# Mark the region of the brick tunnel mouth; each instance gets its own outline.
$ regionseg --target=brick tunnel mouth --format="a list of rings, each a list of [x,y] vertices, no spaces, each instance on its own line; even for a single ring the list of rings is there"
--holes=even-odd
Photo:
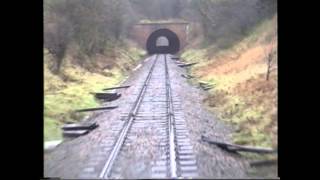
[[[173,54],[177,53],[180,49],[180,42],[178,36],[172,31],[168,29],[159,29],[151,33],[147,40],[146,47],[148,54],[165,54],[170,53],[168,54]],[[160,37],[164,37],[168,39],[169,43],[169,45],[167,46],[157,46],[157,39]]]

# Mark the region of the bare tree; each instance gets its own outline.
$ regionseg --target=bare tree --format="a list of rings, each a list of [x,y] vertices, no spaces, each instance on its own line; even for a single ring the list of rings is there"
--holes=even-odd
[[[267,46],[266,50],[265,48],[265,53],[267,61],[267,68],[266,79],[268,82],[270,75],[270,73],[277,68],[273,68],[273,62],[275,58],[276,53],[275,53],[277,42],[277,31],[276,27],[277,23],[276,21],[276,17],[275,17],[272,22],[274,28],[271,36],[271,42],[270,46]]]
[[[219,48],[226,48],[232,45],[246,36],[250,33],[253,27],[264,19],[270,18],[276,11],[276,0],[211,0],[199,0],[194,2],[195,6],[199,13],[202,19],[200,21],[202,25],[205,39],[206,39],[207,43],[211,44],[215,43]]]
[[[53,64],[55,66],[50,69],[54,72],[58,73],[64,58],[66,51],[70,44],[74,44],[80,47],[80,51],[78,52],[79,57],[85,57],[82,55],[92,56],[98,53],[104,53],[107,46],[114,46],[115,42],[122,41],[121,37],[124,35],[124,28],[128,28],[127,24],[129,24],[132,16],[123,16],[127,13],[124,8],[129,7],[129,0],[79,0],[75,1],[71,0],[44,0],[44,47],[48,49],[50,53],[56,57]],[[77,58],[79,65],[85,66],[88,58]]]
[[[270,74],[271,70],[273,56],[272,52],[272,48],[267,54],[267,68],[266,79],[268,82]]]

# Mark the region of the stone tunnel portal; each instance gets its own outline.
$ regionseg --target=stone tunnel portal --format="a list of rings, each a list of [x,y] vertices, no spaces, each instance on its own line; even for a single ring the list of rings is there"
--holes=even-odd
[[[180,42],[178,37],[175,33],[168,29],[159,29],[151,33],[147,40],[146,44],[146,48],[148,52],[148,54],[156,54],[163,53],[161,54],[168,53],[173,54],[177,53],[180,49]]]

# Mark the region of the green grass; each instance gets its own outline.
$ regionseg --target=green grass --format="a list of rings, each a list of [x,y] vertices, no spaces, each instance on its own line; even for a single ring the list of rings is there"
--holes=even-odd
[[[228,94],[227,91],[214,89],[209,92],[210,93],[209,97],[205,101],[210,111],[213,111],[220,120],[233,124],[236,130],[232,135],[233,142],[237,144],[246,145],[260,146],[265,147],[272,147],[272,140],[270,134],[266,133],[265,128],[267,126],[271,123],[271,120],[265,112],[264,113],[265,107],[262,105],[248,105],[246,97],[240,96],[233,94]],[[258,98],[253,96],[249,98]]]
[[[60,126],[67,122],[76,122],[82,120],[87,113],[73,113],[73,110],[100,106],[99,104],[89,92],[101,92],[102,89],[114,86],[121,82],[129,72],[124,69],[123,66],[134,67],[145,53],[145,52],[135,48],[130,48],[127,50],[123,50],[124,53],[116,58],[117,66],[115,66],[111,69],[107,70],[109,74],[108,76],[103,75],[103,73],[98,73],[90,72],[80,66],[71,64],[68,56],[60,73],[70,81],[63,81],[60,74],[60,76],[52,74],[48,67],[52,57],[48,54],[45,53],[44,60],[44,80],[45,78],[44,87],[44,139],[45,141],[61,139],[61,133]],[[129,53],[131,57],[128,57]]]
[[[206,63],[204,62],[208,61],[207,56],[207,49],[189,49],[185,51],[181,54],[181,58],[187,62],[193,62]]]
[[[45,141],[51,140],[55,140],[62,139],[61,130],[59,127],[61,126],[61,123],[55,119],[50,118],[47,116],[45,116],[44,119],[44,126],[45,128],[44,133],[44,137]]]

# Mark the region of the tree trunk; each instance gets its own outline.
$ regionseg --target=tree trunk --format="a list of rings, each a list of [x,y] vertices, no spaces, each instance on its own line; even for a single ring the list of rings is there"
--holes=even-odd
[[[271,53],[271,51],[268,56],[267,72],[266,77],[267,82],[269,79],[270,74],[271,70],[270,72],[272,59]]]

